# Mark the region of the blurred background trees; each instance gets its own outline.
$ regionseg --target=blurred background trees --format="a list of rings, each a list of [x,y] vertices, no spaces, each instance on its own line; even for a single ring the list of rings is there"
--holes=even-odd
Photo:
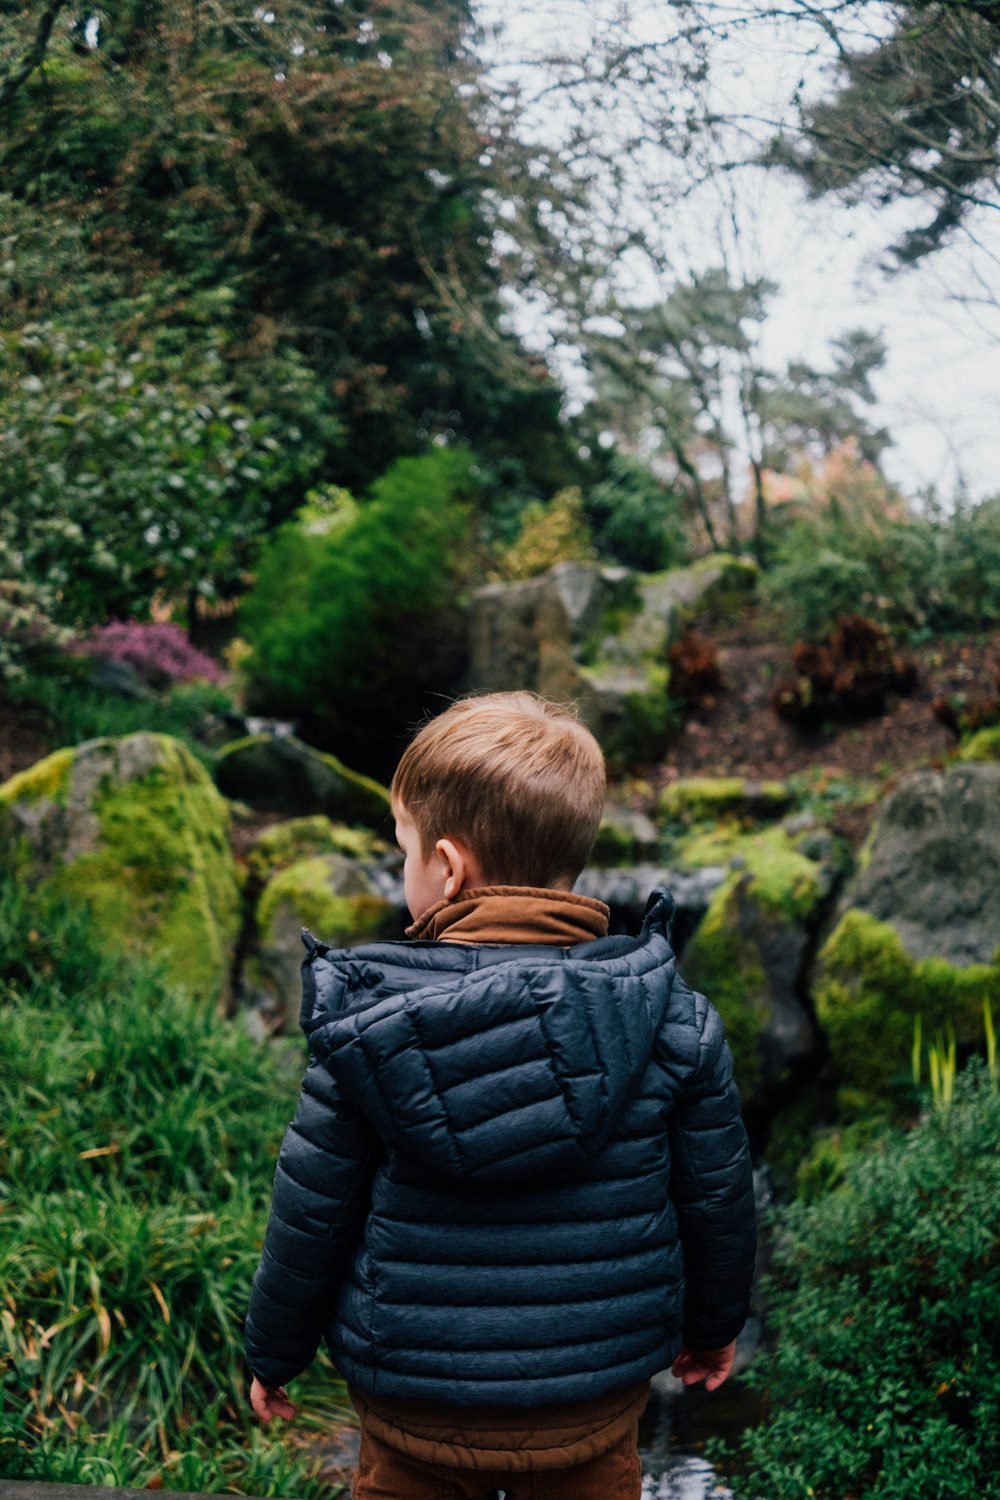
[[[316,732],[335,740],[347,731],[360,620],[384,642],[369,665],[369,710],[410,671],[423,692],[447,691],[461,666],[453,608],[475,583],[573,555],[658,571],[720,547],[748,553],[777,574],[773,597],[798,600],[809,623],[827,619],[859,589],[875,614],[911,629],[994,616],[994,521],[965,498],[906,500],[882,472],[890,439],[876,411],[886,346],[878,331],[849,328],[808,358],[775,358],[766,337],[778,287],[749,269],[724,234],[694,262],[671,258],[661,227],[700,183],[767,166],[797,175],[813,195],[915,204],[923,216],[894,243],[896,264],[923,261],[963,229],[996,191],[999,34],[994,5],[861,3],[738,8],[697,0],[657,8],[581,9],[579,36],[535,26],[520,74],[499,67],[478,6],[459,0],[292,0],[272,8],[249,0],[28,5],[0,3],[0,671],[10,680],[27,657],[110,619],[170,612],[197,629],[206,612],[241,601],[254,655],[246,667],[255,703],[309,718],[319,692],[343,695]],[[765,25],[828,50],[823,88],[815,68],[782,122],[748,124],[721,104],[716,80],[733,48]],[[289,623],[305,597],[342,670],[331,676]],[[354,519],[316,537],[316,499],[343,489],[356,499]],[[389,560],[405,538],[398,599],[383,588],[375,536]],[[535,119],[540,98],[557,100],[558,150]],[[461,526],[455,520],[449,454],[460,455]],[[324,587],[370,603],[352,613],[320,595]],[[422,643],[407,667],[398,640]],[[951,598],[957,577],[976,584]]]

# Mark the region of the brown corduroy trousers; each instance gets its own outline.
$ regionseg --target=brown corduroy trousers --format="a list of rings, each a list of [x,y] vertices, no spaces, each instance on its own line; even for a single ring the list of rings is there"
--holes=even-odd
[[[637,1425],[607,1453],[570,1468],[525,1472],[468,1470],[419,1462],[396,1450],[363,1429],[356,1477],[351,1490],[352,1500],[495,1500],[500,1493],[508,1500],[641,1500],[641,1467],[637,1449]]]

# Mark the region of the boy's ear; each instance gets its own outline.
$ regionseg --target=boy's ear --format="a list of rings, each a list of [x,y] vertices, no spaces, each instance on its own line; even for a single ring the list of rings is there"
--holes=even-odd
[[[485,883],[479,863],[471,850],[459,840],[441,838],[435,845],[435,853],[441,861],[444,875],[443,894],[445,899],[453,899],[465,889],[471,889]]]

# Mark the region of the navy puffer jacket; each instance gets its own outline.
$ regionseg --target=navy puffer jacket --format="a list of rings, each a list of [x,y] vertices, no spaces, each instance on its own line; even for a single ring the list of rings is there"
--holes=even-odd
[[[572,1401],[612,1392],[668,1366],[681,1346],[719,1348],[734,1338],[745,1320],[754,1252],[753,1198],[748,1150],[721,1022],[713,1007],[678,978],[666,928],[674,903],[655,891],[639,938],[603,938],[569,947],[467,945],[451,942],[380,943],[344,951],[313,943],[305,964],[302,1021],[312,1051],[297,1112],[286,1134],[276,1172],[272,1210],[245,1329],[250,1367],[265,1385],[280,1385],[309,1365],[324,1334],[340,1373],[370,1397],[427,1399],[454,1406]]]

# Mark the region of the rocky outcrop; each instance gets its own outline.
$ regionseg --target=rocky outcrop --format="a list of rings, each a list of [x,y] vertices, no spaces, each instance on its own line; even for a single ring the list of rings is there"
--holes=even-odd
[[[249,880],[255,887],[255,897],[271,877],[289,866],[314,857],[330,854],[344,855],[371,864],[380,860],[390,853],[390,845],[369,830],[334,822],[321,814],[283,821],[266,828],[249,843],[243,854]]]
[[[304,926],[333,947],[348,947],[378,938],[402,936],[401,914],[374,869],[366,862],[342,853],[315,854],[278,869],[262,888],[254,915],[255,944],[243,968],[243,996],[256,1014],[258,1026],[265,1030],[296,1029],[301,996],[300,967],[304,954],[301,935]]]
[[[337,758],[308,745],[289,734],[263,733],[244,737],[221,747],[216,765],[216,783],[225,796],[243,801],[254,807],[298,815],[319,814],[351,824],[361,824],[383,832],[391,831],[389,793],[380,783],[344,766]]]
[[[526,582],[490,585],[474,593],[471,607],[469,687],[476,691],[532,690],[556,701],[576,703],[582,718],[610,756],[626,760],[657,755],[670,721],[666,652],[695,612],[729,593],[748,590],[755,580],[755,566],[738,559],[717,555],[690,568],[651,576],[585,562],[565,562]]]
[[[120,739],[102,738],[58,751],[0,787],[0,852],[23,880],[46,896],[65,897],[85,904],[110,948],[147,952],[162,962],[170,978],[192,993],[210,1000],[226,990],[240,920],[237,872],[228,843],[229,810],[204,769],[182,742],[162,734],[138,733]]]
[[[847,1113],[862,1111],[890,1094],[895,1078],[908,1074],[917,1018],[926,1039],[942,1028],[951,1028],[960,1042],[977,1042],[983,1034],[983,1000],[1000,1005],[1000,765],[965,763],[941,772],[920,772],[906,779],[884,802],[839,906],[835,923],[818,956],[814,985],[815,1004],[843,1082],[842,1103]]]
[[[883,801],[858,863],[858,870],[844,894],[841,911],[854,908],[894,927],[906,952],[916,959],[935,957],[957,966],[994,961],[1000,941],[1000,765],[968,763],[940,772],[919,772],[909,777]]]
[[[721,1012],[734,1056],[736,1075],[746,1105],[753,1111],[761,1110],[776,1087],[786,1084],[792,1070],[817,1054],[819,1039],[807,999],[805,967],[821,912],[839,874],[838,847],[816,829],[790,831],[781,824],[760,830],[739,833],[724,827],[680,843],[676,853],[688,866],[722,868],[722,874],[703,919],[681,957],[681,969],[689,983],[709,996]]]

